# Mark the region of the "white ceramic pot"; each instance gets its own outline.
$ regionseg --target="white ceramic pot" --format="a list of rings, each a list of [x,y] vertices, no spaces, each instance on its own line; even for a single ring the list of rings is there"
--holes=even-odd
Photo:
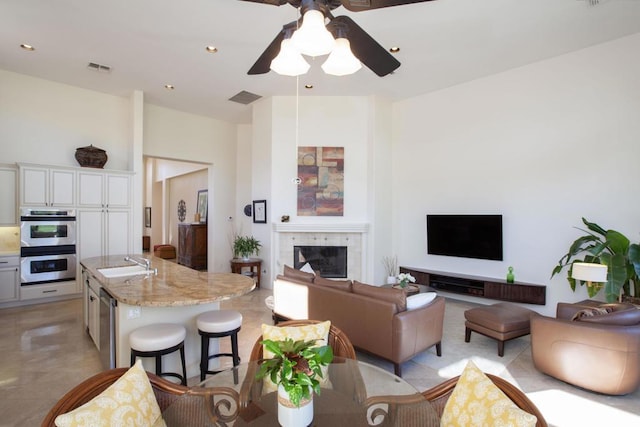
[[[287,393],[280,384],[278,387],[278,418],[279,424],[283,427],[307,427],[312,423],[313,417],[313,392],[310,398],[301,400],[298,408],[290,401]]]
[[[394,276],[388,276],[387,279],[387,284],[395,284],[396,282],[396,277]]]

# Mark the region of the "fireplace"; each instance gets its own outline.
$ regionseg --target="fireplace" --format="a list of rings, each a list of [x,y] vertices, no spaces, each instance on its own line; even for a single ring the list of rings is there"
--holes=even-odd
[[[347,246],[294,246],[294,268],[301,269],[307,262],[311,267],[315,273],[325,278],[347,278]]]

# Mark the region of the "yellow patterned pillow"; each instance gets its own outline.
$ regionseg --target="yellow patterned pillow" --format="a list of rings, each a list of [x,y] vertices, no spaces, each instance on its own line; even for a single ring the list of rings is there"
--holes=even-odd
[[[463,426],[467,427],[484,426],[495,426],[532,427],[536,425],[537,420],[535,416],[520,409],[471,361],[469,361],[446,404],[441,420],[441,427],[454,427]]]
[[[55,419],[55,425],[59,427],[86,426],[165,426],[161,416],[161,411],[159,407],[149,380],[142,366],[142,361],[138,360],[125,374],[92,400],[68,413],[60,415]]]
[[[329,332],[331,325],[330,320],[318,323],[300,326],[287,326],[281,327],[264,324],[262,326],[262,339],[266,340],[281,341],[290,338],[296,341],[302,340],[306,341],[311,340],[318,340],[315,346],[322,346],[327,345]],[[277,390],[276,385],[268,378],[263,379],[263,390],[265,393]],[[274,354],[263,347],[263,358],[274,358]],[[322,385],[327,379],[327,367],[322,367],[323,379],[318,379]]]

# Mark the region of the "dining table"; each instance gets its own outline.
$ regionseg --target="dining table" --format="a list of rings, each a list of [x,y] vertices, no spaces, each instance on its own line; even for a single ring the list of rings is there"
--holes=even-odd
[[[390,372],[365,362],[335,356],[321,384],[320,393],[313,396],[313,416],[312,426],[370,426],[437,427],[440,422],[437,412],[419,391],[406,381]],[[165,425],[169,427],[183,426],[198,427],[221,426],[279,426],[278,417],[277,391],[268,388],[264,382],[255,378],[261,361],[251,361],[212,375],[172,402],[162,413],[162,418],[155,426]]]

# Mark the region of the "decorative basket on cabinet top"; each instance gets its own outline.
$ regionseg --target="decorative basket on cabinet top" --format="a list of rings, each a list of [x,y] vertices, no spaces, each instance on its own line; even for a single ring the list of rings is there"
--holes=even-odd
[[[75,157],[81,167],[103,168],[107,161],[108,157],[105,150],[90,145],[76,149]]]

